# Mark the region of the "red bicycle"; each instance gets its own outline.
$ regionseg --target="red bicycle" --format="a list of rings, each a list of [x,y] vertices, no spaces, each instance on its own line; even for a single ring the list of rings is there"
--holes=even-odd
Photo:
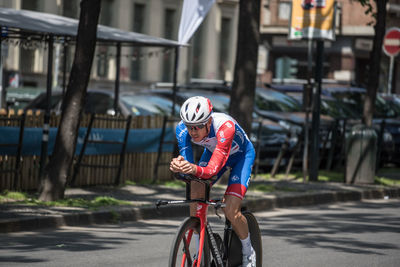
[[[213,206],[216,214],[219,218],[218,209],[226,207],[222,200],[210,200],[210,190],[213,179],[204,180],[190,175],[184,175],[182,179],[186,182],[186,200],[171,200],[173,201],[161,200],[157,201],[156,206],[182,204],[198,203],[196,217],[189,217],[184,220],[180,226],[174,238],[170,253],[168,266],[173,267],[177,266],[198,267],[212,267],[241,266],[242,262],[241,242],[233,230],[230,221],[225,218],[225,225],[223,239],[218,233],[214,233],[207,219],[207,212],[208,206]],[[242,209],[242,213],[247,218],[252,246],[256,253],[256,263],[257,267],[262,267],[262,245],[260,229],[257,220],[251,212]],[[194,181],[201,183],[205,185],[205,195],[204,199],[190,199],[190,183]],[[197,252],[197,246],[192,238],[194,232],[199,233],[200,239]]]

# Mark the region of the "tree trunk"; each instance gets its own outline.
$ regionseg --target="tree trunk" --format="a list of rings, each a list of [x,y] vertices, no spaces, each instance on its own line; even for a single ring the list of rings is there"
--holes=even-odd
[[[101,0],[82,0],[80,5],[81,9],[78,30],[76,48],[74,60],[66,93],[63,103],[61,120],[58,130],[53,153],[46,168],[45,175],[40,188],[40,195],[39,199],[43,201],[52,201],[64,198],[65,187],[75,151],[80,120],[86,94],[86,89],[89,81],[96,43],[97,33],[97,27],[101,4]]]
[[[371,63],[369,71],[366,97],[364,102],[363,113],[363,121],[366,125],[370,127],[372,126],[373,114],[374,113],[376,96],[379,82],[380,65],[382,50],[383,40],[385,32],[386,18],[386,10],[387,0],[375,0],[377,8],[376,23],[374,27],[375,29],[375,33],[373,43],[373,49],[370,55],[370,61]]]
[[[260,6],[261,0],[255,0],[251,1],[245,0],[240,0],[239,13],[238,38],[237,44],[236,59],[234,73],[234,78],[232,87],[230,107],[230,113],[239,123],[245,131],[249,134],[251,130],[252,119],[257,73],[258,48],[260,37],[259,29],[260,21]]]

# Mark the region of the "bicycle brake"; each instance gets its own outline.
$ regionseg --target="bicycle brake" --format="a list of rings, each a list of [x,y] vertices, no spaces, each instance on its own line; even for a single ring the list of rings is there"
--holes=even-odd
[[[225,203],[219,202],[217,203],[216,203],[214,207],[215,211],[215,213],[219,218],[219,219],[223,218],[219,215],[218,210],[219,209],[225,206],[226,205],[222,205]]]

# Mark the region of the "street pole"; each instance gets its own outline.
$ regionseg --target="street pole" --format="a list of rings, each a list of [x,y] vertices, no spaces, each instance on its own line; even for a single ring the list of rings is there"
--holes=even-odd
[[[180,47],[176,47],[175,50],[175,60],[174,65],[173,82],[173,96],[172,98],[173,102],[172,106],[171,115],[173,118],[175,115],[176,98],[177,86],[177,75],[179,63],[179,51]]]
[[[49,130],[50,112],[52,84],[53,68],[53,48],[54,40],[52,34],[48,38],[48,60],[47,77],[46,100],[46,108],[44,118],[43,130],[41,148],[40,160],[39,173],[39,178],[42,179],[44,178],[44,168],[47,160],[48,152]]]
[[[309,116],[311,104],[310,97],[309,98],[312,88],[311,78],[312,74],[312,49],[313,43],[312,39],[308,39],[308,53],[307,58],[308,56],[307,73],[307,85],[303,89],[303,108],[305,112],[306,118],[305,116],[304,135],[304,139],[303,162],[303,182],[306,182],[307,180],[309,169],[308,170],[309,154]]]
[[[320,115],[320,99],[321,89],[323,70],[323,60],[324,44],[323,40],[318,40],[317,43],[316,68],[315,77],[316,86],[313,87],[313,100],[312,122],[311,143],[310,174],[309,181],[318,181],[318,171],[320,159],[319,158],[319,137]]]
[[[122,43],[118,42],[116,48],[117,51],[116,56],[116,74],[115,83],[114,102],[114,110],[116,116],[118,112],[119,93],[120,88],[120,74],[121,56],[121,44]]]
[[[394,56],[390,56],[390,65],[389,69],[388,86],[388,90],[387,92],[390,96],[392,89],[391,91],[392,87],[392,79],[393,75],[394,61]]]
[[[0,38],[0,109],[6,108],[7,107],[6,102],[6,95],[4,91],[5,90],[3,87],[3,68],[2,51],[2,33],[1,31]]]

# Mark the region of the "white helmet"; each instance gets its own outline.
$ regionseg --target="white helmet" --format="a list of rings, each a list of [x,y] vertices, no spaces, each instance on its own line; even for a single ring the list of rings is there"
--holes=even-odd
[[[201,96],[194,96],[186,100],[181,107],[180,114],[181,118],[185,124],[193,125],[206,123],[210,117],[213,107],[209,99]]]

